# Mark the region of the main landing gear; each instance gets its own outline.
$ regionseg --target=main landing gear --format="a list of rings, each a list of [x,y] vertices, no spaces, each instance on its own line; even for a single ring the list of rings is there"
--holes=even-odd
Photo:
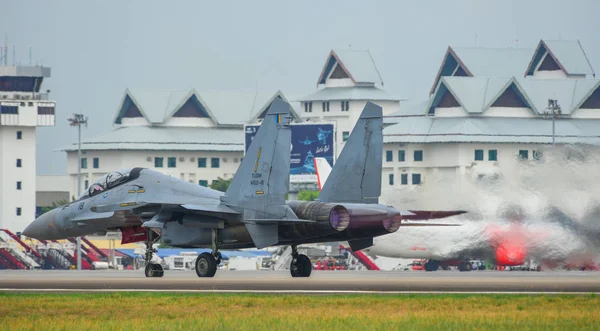
[[[312,263],[308,256],[302,254],[298,254],[297,247],[298,246],[292,245],[292,261],[290,265],[290,270],[292,277],[309,277],[312,271]]]
[[[164,271],[161,265],[155,263],[151,263],[152,257],[156,250],[152,246],[154,242],[158,239],[158,235],[153,231],[151,229],[147,229],[146,232],[147,237],[145,243],[146,247],[145,258],[145,265],[146,263],[145,272],[145,277],[164,277]]]
[[[212,229],[212,253],[205,252],[199,255],[195,262],[195,270],[198,277],[214,277],[218,266],[221,262],[222,258],[221,254],[218,250],[218,238],[217,234],[218,229]]]

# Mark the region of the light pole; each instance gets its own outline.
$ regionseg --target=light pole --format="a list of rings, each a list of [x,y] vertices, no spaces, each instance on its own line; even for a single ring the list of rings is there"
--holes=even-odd
[[[561,108],[558,104],[557,100],[555,99],[548,99],[548,107],[546,111],[542,114],[546,117],[551,117],[552,119],[552,144],[554,147],[555,143],[555,120],[560,114],[561,116]]]
[[[70,126],[78,126],[78,159],[77,188],[77,197],[81,196],[81,135],[81,125],[84,124],[87,128],[87,118],[82,114],[73,114],[73,117],[69,118]],[[77,247],[77,270],[81,270],[81,237],[76,237]]]

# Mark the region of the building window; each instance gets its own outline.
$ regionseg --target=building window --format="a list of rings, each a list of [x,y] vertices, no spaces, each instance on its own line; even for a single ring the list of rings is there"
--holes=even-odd
[[[85,180],[84,183],[84,189],[88,189],[89,185],[89,180]]]
[[[17,140],[21,140],[22,138],[22,131],[17,131],[16,134],[16,138]]]
[[[312,102],[305,102],[304,105],[305,108],[305,112],[312,112]]]
[[[18,106],[3,106],[1,107],[0,108],[0,114],[18,114]]]
[[[389,174],[389,185],[394,185],[394,176],[393,174]]]
[[[198,161],[198,168],[206,168],[207,164],[207,159],[205,158],[199,158],[197,159]]]
[[[389,150],[387,150],[386,153],[386,162],[390,162],[393,161],[393,152]]]
[[[407,185],[408,183],[408,174],[401,174],[401,185]]]
[[[16,214],[17,216],[21,216],[22,212],[22,211],[21,207],[17,207],[16,210]]]
[[[474,153],[474,160],[477,161],[483,161],[484,157],[484,151],[480,149],[476,149]]]
[[[497,150],[488,150],[488,160],[491,161],[497,161]]]
[[[330,110],[330,103],[328,102],[322,102],[322,108],[323,112],[329,112]]]
[[[93,157],[93,168],[97,169],[98,167],[99,169],[99,158],[95,157],[94,159]]]
[[[211,168],[219,168],[220,166],[220,159],[218,158],[211,158]]]
[[[81,167],[82,169],[86,169],[87,167],[87,158],[82,158],[81,161]]]
[[[423,161],[423,151],[421,150],[415,150],[414,153],[414,161]]]
[[[168,167],[171,168],[175,168],[176,166],[176,157],[168,157]]]
[[[341,101],[341,110],[343,111],[347,111],[345,112],[349,111],[349,101]]]
[[[17,181],[16,184],[16,186],[17,190],[21,190],[22,188],[22,183],[21,181]]]
[[[347,131],[343,131],[342,134],[343,142],[347,141],[349,137],[349,132]]]
[[[154,160],[154,167],[157,168],[161,168],[165,165],[163,165],[164,158],[162,157],[155,157]]]
[[[412,174],[412,184],[415,185],[419,185],[421,182],[421,175],[419,174]]]
[[[16,162],[16,167],[21,168],[22,166],[22,161],[21,159],[17,159]]]
[[[208,181],[206,180],[199,180],[199,185],[201,186],[208,187]]]
[[[528,158],[528,150],[519,150],[519,158],[523,160],[527,160]]]
[[[398,161],[401,162],[405,162],[405,150],[399,150],[398,155]]]
[[[534,149],[533,154],[533,159],[538,160],[540,160],[542,157],[542,152],[540,151],[535,151]]]

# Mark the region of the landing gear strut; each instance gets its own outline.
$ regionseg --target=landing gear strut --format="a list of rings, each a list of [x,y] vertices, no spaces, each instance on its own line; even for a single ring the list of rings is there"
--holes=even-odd
[[[298,246],[292,245],[292,261],[290,266],[290,270],[292,277],[309,277],[312,271],[312,264],[308,256],[302,254],[298,254],[297,247]]]
[[[218,266],[221,262],[222,257],[220,252],[218,250],[218,229],[212,229],[212,253],[207,252],[200,254],[196,260],[195,265],[195,270],[198,277],[214,277]]]
[[[145,265],[146,263],[145,272],[145,277],[164,277],[164,270],[160,264],[152,263],[151,262],[153,255],[156,251],[152,246],[154,242],[159,238],[151,229],[147,229],[146,231],[147,238],[145,242],[146,247],[145,258]]]

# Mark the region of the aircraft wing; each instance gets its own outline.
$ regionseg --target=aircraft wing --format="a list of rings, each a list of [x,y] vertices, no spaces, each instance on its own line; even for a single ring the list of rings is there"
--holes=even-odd
[[[171,201],[156,202],[152,201],[139,201],[135,202],[128,202],[95,206],[89,209],[96,214],[95,216],[91,216],[87,213],[81,214],[81,217],[74,218],[73,221],[84,221],[88,219],[97,219],[99,214],[109,217],[117,211],[141,209],[151,209],[154,207],[158,210],[173,212],[179,212],[211,216],[220,217],[234,217],[240,214],[239,212],[227,206],[215,204],[192,204],[184,202],[178,203]]]

